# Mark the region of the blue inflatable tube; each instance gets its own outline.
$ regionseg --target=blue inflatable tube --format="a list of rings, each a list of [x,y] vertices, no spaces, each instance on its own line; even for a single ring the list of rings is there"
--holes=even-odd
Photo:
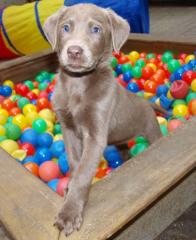
[[[65,0],[65,6],[69,6],[80,3],[92,3],[104,8],[108,8],[108,7],[112,9],[119,15],[127,20],[130,25],[131,29],[131,32],[136,33],[149,33],[149,15],[148,0]]]

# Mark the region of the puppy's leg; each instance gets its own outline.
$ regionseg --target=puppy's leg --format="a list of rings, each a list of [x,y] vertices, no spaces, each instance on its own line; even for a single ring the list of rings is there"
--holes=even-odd
[[[88,198],[89,190],[91,185],[92,179],[96,172],[96,169],[99,163],[101,156],[106,145],[106,135],[100,145],[100,140],[90,136],[90,135],[86,134],[83,138],[83,150],[82,157],[76,170],[69,184],[68,193],[62,208],[59,213],[58,218],[55,225],[61,230],[63,229],[66,236],[70,234],[75,230],[79,230],[81,226],[83,217],[83,210]],[[105,133],[101,134],[104,136]]]

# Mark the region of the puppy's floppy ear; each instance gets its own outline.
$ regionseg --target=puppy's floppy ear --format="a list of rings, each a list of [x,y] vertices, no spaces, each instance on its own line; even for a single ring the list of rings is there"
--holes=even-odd
[[[118,15],[112,10],[110,9],[106,9],[106,11],[109,21],[109,23],[111,27],[111,32],[112,38],[113,48],[115,52],[119,52],[120,49],[123,45],[127,39],[129,35],[130,31],[130,27],[127,21]]]
[[[57,43],[58,25],[59,21],[61,16],[66,12],[67,8],[67,7],[62,6],[59,10],[49,17],[48,17],[44,23],[43,28],[45,35],[51,45],[54,51],[57,47]]]

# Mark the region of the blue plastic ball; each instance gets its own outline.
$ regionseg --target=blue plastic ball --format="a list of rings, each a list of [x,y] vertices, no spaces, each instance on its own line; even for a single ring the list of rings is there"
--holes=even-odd
[[[52,97],[53,93],[54,92],[50,92],[48,95],[48,100],[50,101]]]
[[[157,96],[153,96],[153,97],[149,99],[149,102],[154,103],[155,103],[158,98]]]
[[[127,89],[132,92],[135,93],[137,93],[139,91],[139,87],[138,87],[137,83],[133,82],[129,82],[128,86],[127,84]]]
[[[117,64],[117,68],[116,66],[115,71],[117,74],[118,75],[122,73],[122,65],[119,64],[118,66]]]
[[[53,142],[50,149],[54,157],[58,157],[56,158],[60,157],[61,154],[64,153],[65,149],[64,142],[63,140],[60,140]]]
[[[166,85],[160,85],[157,87],[156,94],[157,96],[166,95],[169,89],[170,88]]]
[[[119,152],[115,146],[111,145],[112,146],[107,146],[105,150],[104,149],[104,154],[103,154],[105,159],[108,161],[108,166],[112,168],[116,168],[121,165],[122,165],[123,161],[121,156]]]
[[[37,100],[36,99],[32,99],[34,100],[31,100],[31,104],[36,105],[37,104]]]
[[[173,100],[168,98],[164,95],[161,95],[160,98],[160,106],[164,108],[165,109],[169,109],[171,105],[173,102]]]
[[[124,73],[123,76],[123,82],[124,80],[127,84],[133,77],[131,73],[131,71],[128,71]]]
[[[172,74],[171,74],[169,79],[171,83],[172,83],[177,80],[174,73]]]
[[[30,143],[35,146],[37,143],[38,134],[37,133],[34,129],[29,129],[25,130],[22,134],[20,139],[22,143],[26,142]]]
[[[69,170],[69,166],[67,156],[67,155],[65,152],[61,154],[58,160],[58,164],[60,169],[63,174],[66,174]]]
[[[52,180],[47,183],[47,184],[52,190],[56,192],[58,181],[59,183],[59,179],[52,179]]]
[[[53,141],[53,139],[51,135],[52,134],[47,133],[43,133],[39,135],[38,136],[37,141],[37,145],[40,147],[44,147],[49,148],[51,145]]]
[[[40,166],[43,162],[48,161],[52,159],[52,154],[50,150],[51,149],[45,148],[38,148],[35,154],[35,156],[37,159],[39,163]]]
[[[182,69],[185,71],[183,72],[187,71],[192,70],[192,66],[188,64],[186,64],[182,66]]]
[[[190,60],[188,64],[192,69],[196,67],[196,59],[192,59],[194,60]]]
[[[29,156],[25,158],[22,162],[22,164],[27,164],[25,163],[33,162],[37,164],[38,166],[39,164],[38,159],[36,157],[32,156]]]
[[[8,97],[11,96],[12,92],[12,88],[8,86],[3,86],[3,89],[2,94],[4,97]]]

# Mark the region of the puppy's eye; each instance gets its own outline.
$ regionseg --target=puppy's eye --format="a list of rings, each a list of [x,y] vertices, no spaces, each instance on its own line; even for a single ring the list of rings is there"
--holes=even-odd
[[[101,32],[101,28],[97,26],[92,26],[91,29],[91,33],[100,33]]]
[[[65,24],[64,27],[64,32],[69,32],[70,30],[70,26],[67,24]]]

